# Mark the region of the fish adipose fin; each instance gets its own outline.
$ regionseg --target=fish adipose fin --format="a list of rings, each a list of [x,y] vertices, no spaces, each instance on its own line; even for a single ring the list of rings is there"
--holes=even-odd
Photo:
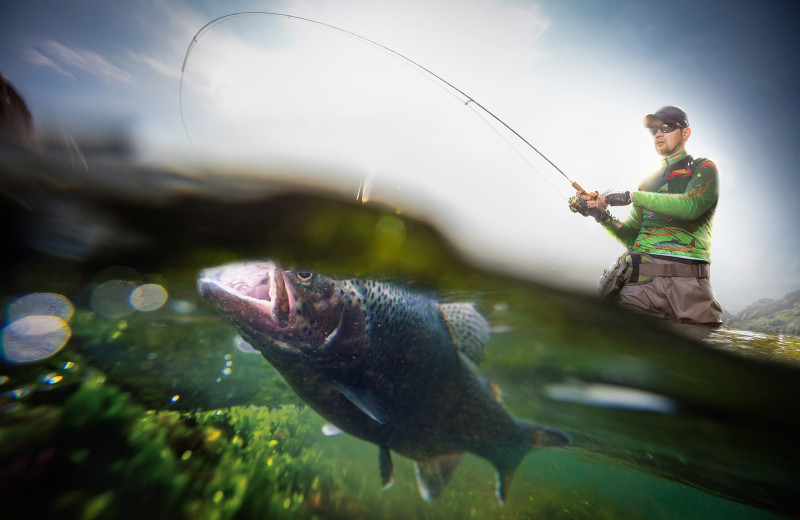
[[[372,392],[362,389],[351,387],[339,382],[335,381],[333,383],[340,392],[353,404],[372,419],[381,424],[386,424],[386,412],[384,407],[378,398]]]
[[[443,490],[452,477],[458,465],[461,461],[463,457],[464,453],[458,453],[433,457],[420,461],[415,461],[416,476],[420,494],[425,501],[430,501],[437,497]]]
[[[382,445],[379,452],[379,464],[382,487],[385,490],[389,489],[394,484],[393,465],[391,456],[391,452],[388,446]]]
[[[567,433],[557,429],[533,424],[525,422],[519,422],[520,426],[526,430],[529,437],[528,441],[532,447],[552,447],[567,446],[572,444],[572,437]]]
[[[478,365],[482,361],[485,346],[489,339],[490,326],[487,320],[480,314],[472,303],[445,303],[439,305],[440,312],[444,320],[451,338],[457,349]]]

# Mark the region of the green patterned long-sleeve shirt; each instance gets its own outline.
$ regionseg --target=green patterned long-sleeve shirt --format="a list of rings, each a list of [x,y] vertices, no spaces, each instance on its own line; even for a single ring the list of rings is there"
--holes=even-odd
[[[710,250],[713,219],[719,193],[718,173],[715,164],[707,159],[694,159],[682,150],[665,159],[665,166],[648,177],[632,195],[634,208],[628,218],[618,230],[610,219],[604,226],[609,233],[634,252],[682,257],[710,261]]]

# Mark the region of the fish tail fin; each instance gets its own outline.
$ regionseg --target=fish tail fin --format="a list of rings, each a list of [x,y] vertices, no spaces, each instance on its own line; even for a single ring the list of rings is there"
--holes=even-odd
[[[420,494],[424,500],[429,502],[438,496],[443,490],[452,477],[458,465],[461,461],[463,457],[463,453],[450,454],[432,457],[421,461],[415,461],[416,476]]]

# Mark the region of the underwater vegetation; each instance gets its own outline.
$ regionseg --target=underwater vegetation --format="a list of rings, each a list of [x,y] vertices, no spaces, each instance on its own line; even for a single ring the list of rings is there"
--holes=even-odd
[[[252,518],[375,518],[410,518],[426,510],[430,515],[484,518],[498,512],[489,490],[485,502],[471,500],[460,506],[457,495],[473,484],[456,481],[457,490],[438,508],[422,502],[391,500],[391,492],[381,492],[377,480],[369,479],[353,468],[352,458],[360,455],[321,436],[322,420],[304,405],[266,406],[241,406],[205,411],[146,410],[73,353],[52,358],[39,366],[16,369],[3,379],[2,420],[0,431],[0,485],[4,514],[32,518],[183,518],[206,519]],[[536,499],[508,518],[625,518],[624,512],[612,503],[604,504],[605,513],[586,502],[564,508],[565,492],[545,484],[536,486]],[[8,393],[9,388],[25,389],[25,395]],[[491,472],[484,468],[484,484],[491,480]],[[47,380],[38,374],[47,369]]]

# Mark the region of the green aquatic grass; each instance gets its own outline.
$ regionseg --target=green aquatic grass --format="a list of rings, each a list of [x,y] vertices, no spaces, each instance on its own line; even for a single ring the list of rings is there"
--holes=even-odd
[[[537,451],[528,456],[515,478],[507,506],[501,508],[494,499],[494,471],[484,460],[468,455],[443,495],[430,505],[418,496],[411,462],[395,455],[396,482],[392,490],[380,490],[376,447],[345,435],[327,438],[321,434],[322,419],[305,406],[262,407],[242,406],[197,412],[144,409],[95,370],[87,369],[71,380],[55,399],[36,397],[45,391],[30,368],[12,375],[3,388],[28,382],[32,392],[12,404],[4,397],[4,415],[0,421],[0,458],[3,462],[0,487],[5,512],[31,517],[77,518],[83,520],[129,518],[223,520],[253,518],[430,518],[579,519],[680,518],[679,513],[696,507],[699,518],[746,518],[740,513],[751,510],[624,469],[605,466],[565,450]],[[672,495],[675,502],[659,503],[656,497]],[[687,499],[695,505],[678,508]],[[753,518],[771,518],[758,512]]]
[[[562,502],[570,498],[557,486],[521,478],[512,503],[501,509],[493,497],[494,471],[482,460],[468,456],[445,495],[432,504],[424,503],[417,493],[411,462],[398,456],[395,488],[382,492],[378,481],[377,448],[344,435],[328,439],[321,434],[322,419],[305,406],[266,407],[244,406],[190,413],[165,410],[146,410],[106,380],[101,373],[89,369],[59,395],[63,400],[43,402],[35,397],[40,390],[30,369],[13,374],[5,386],[30,381],[31,394],[14,402],[0,421],[0,457],[3,461],[0,486],[5,511],[33,518],[50,517],[83,519],[152,518],[232,519],[237,518],[530,518],[625,518],[623,509],[611,501],[589,510],[582,504],[567,506]]]

